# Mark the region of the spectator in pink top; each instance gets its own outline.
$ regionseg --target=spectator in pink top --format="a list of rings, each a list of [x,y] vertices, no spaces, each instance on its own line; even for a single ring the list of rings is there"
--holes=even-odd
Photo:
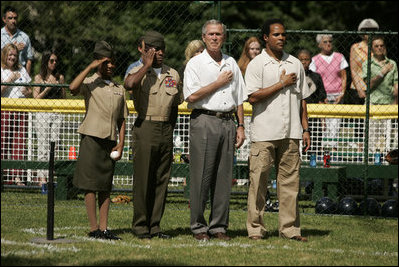
[[[345,69],[349,66],[343,54],[333,51],[333,43],[332,45],[333,38],[331,34],[317,34],[316,40],[320,49],[320,53],[313,57],[309,69],[320,74],[321,75],[327,96],[324,102],[332,104],[338,104],[342,103],[346,88],[347,77]],[[332,118],[330,119],[326,119],[326,136],[327,141],[323,143],[323,147],[328,147],[333,150],[337,150],[337,142],[339,130],[340,119],[336,118]]]

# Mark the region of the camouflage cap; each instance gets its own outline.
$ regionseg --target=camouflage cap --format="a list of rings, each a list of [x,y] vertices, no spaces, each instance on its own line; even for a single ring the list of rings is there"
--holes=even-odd
[[[105,41],[99,41],[97,42],[96,42],[94,50],[94,57],[96,58],[100,58],[107,57],[112,58],[113,56],[113,49],[110,44],[109,44]]]
[[[156,31],[149,31],[144,34],[143,39],[145,43],[146,44],[163,49],[164,48],[165,48],[164,36],[160,33]]]

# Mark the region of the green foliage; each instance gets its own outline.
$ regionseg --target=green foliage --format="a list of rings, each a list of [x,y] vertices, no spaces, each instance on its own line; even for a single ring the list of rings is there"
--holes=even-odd
[[[277,17],[283,18],[288,30],[298,30],[302,29],[311,30],[356,30],[359,23],[363,18],[372,17],[379,22],[381,30],[388,30],[397,31],[397,2],[383,1],[261,1],[221,1],[218,5],[217,1],[57,1],[2,1],[2,6],[13,5],[19,12],[19,27],[30,36],[35,52],[34,72],[37,73],[42,52],[46,50],[56,50],[60,57],[62,65],[62,70],[68,83],[90,63],[95,42],[101,39],[108,40],[115,48],[117,52],[117,69],[115,74],[122,80],[128,65],[137,60],[140,56],[137,50],[137,40],[147,30],[154,29],[164,34],[167,43],[165,63],[176,69],[180,68],[184,59],[184,50],[189,41],[201,38],[201,27],[206,20],[217,17],[219,13],[224,24],[230,29],[259,29],[266,18]],[[237,60],[240,55],[242,46],[225,47]]]
[[[39,65],[42,52],[46,50],[56,50],[62,61],[62,69],[68,83],[92,61],[92,52],[96,41],[103,39],[111,43],[116,50],[117,62],[116,76],[123,77],[128,65],[137,60],[140,56],[137,50],[137,40],[146,31],[151,29],[156,30],[164,34],[167,47],[167,55],[165,62],[178,70],[184,58],[185,45],[192,39],[200,38],[200,29],[206,16],[210,14],[213,6],[208,3],[203,4],[191,2],[165,2],[157,1],[153,2],[83,1],[36,1],[16,2],[2,1],[2,5],[12,5],[17,8],[20,17],[18,26],[29,35],[35,51],[35,62]],[[204,12],[198,14],[198,7]],[[38,65],[33,69],[38,72]],[[197,21],[192,21],[193,17]]]

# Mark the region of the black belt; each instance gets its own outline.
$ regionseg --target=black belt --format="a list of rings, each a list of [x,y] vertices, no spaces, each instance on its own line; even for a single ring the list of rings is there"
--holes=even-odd
[[[233,117],[234,111],[224,112],[219,112],[207,110],[201,109],[194,109],[192,112],[193,115],[198,114],[204,114],[208,115],[215,116],[222,119],[233,119]]]

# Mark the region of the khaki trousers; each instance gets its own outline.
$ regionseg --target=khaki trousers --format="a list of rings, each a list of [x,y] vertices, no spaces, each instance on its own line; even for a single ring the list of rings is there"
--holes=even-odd
[[[284,140],[257,142],[251,143],[250,158],[250,183],[248,195],[247,206],[248,211],[246,224],[249,237],[254,236],[263,236],[267,233],[263,218],[266,200],[267,185],[270,171],[273,165],[276,167],[277,183],[277,194],[279,202],[279,221],[278,230],[281,237],[289,238],[300,235],[300,222],[298,204],[300,159],[299,150],[299,140],[289,139],[282,139]]]

